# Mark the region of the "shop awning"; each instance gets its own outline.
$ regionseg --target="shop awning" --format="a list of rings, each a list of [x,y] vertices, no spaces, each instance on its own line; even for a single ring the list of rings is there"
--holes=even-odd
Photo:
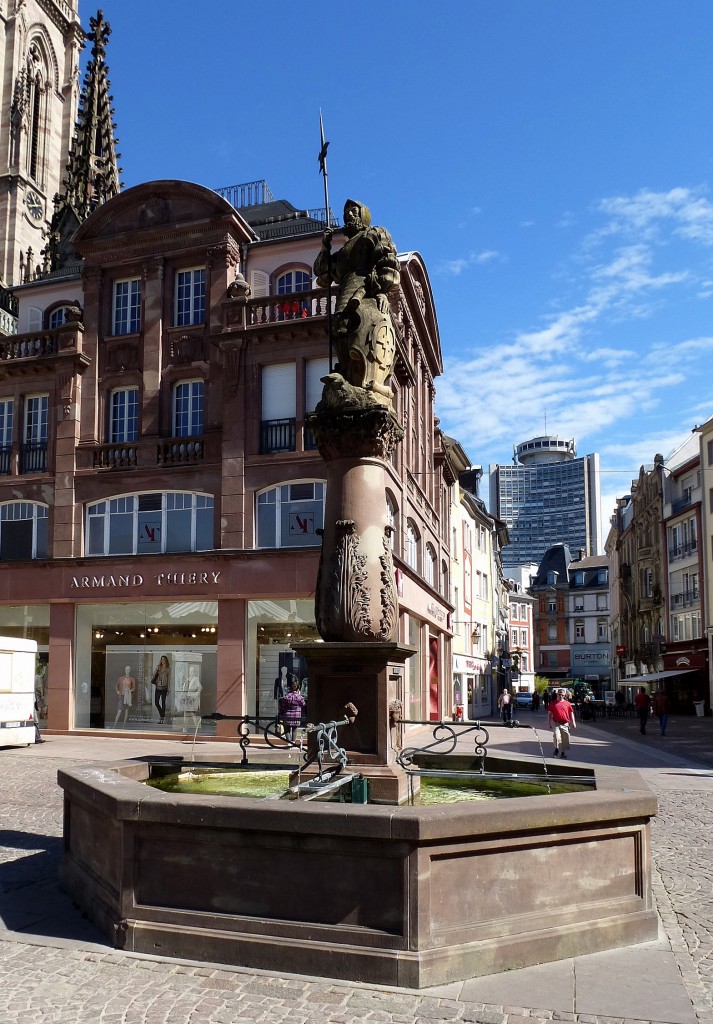
[[[668,670],[641,676],[627,677],[619,680],[619,684],[625,684],[644,683],[653,681],[657,681],[685,674],[689,674],[697,671],[693,669],[682,669],[680,670]]]

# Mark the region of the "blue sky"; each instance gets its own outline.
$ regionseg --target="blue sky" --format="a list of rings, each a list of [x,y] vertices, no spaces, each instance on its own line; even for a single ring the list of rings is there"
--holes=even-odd
[[[509,462],[515,443],[546,431],[577,439],[578,454],[601,453],[604,521],[642,464],[672,452],[695,425],[713,415],[710,373],[713,349],[713,4],[708,0],[362,0],[358,7],[331,2],[248,4],[227,0],[103,0],[104,15],[113,28],[108,54],[126,186],[156,178],[181,178],[216,187],[265,178],[274,194],[301,207],[324,205],[317,165],[319,108],[323,110],[329,149],[330,201],[336,212],[348,196],[367,202],[376,222],[389,228],[400,251],[419,250],[428,265],[439,318],[445,373],[437,383],[437,410],[445,430],[459,439],[474,463]],[[81,0],[80,11],[85,28],[94,9]]]

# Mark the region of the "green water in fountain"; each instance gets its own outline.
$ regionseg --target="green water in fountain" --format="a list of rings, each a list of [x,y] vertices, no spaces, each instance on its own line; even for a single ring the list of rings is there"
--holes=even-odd
[[[274,799],[282,797],[288,791],[291,772],[287,770],[249,770],[193,769],[149,779],[147,784],[166,792],[236,796],[260,799]],[[423,806],[466,801],[491,800],[538,795],[548,795],[547,782],[522,781],[510,778],[501,780],[485,779],[451,779],[441,778],[422,778],[420,792],[414,798],[414,804]],[[551,778],[549,790],[552,794],[579,791],[592,788],[586,785],[554,782]],[[349,787],[347,783],[345,795],[348,800]],[[340,799],[340,794],[335,794],[334,799]]]
[[[511,778],[496,780],[491,778],[470,780],[438,778],[421,778],[421,791],[415,797],[413,803],[420,806],[469,801],[492,800],[563,793],[579,791],[592,788],[590,786],[567,783],[555,783],[550,778],[549,791],[545,779],[541,782],[523,781]]]
[[[149,779],[146,784],[166,792],[250,797],[259,799],[278,798],[286,792],[289,786],[291,770],[224,770],[194,769],[174,774]]]

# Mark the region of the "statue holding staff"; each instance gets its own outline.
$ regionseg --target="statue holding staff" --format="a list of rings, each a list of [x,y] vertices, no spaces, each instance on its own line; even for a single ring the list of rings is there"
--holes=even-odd
[[[322,248],[314,264],[318,284],[323,288],[333,281],[341,287],[336,306],[334,341],[338,362],[335,369],[343,380],[332,374],[333,388],[341,384],[340,394],[344,394],[343,381],[368,393],[370,402],[391,406],[392,392],[386,383],[393,367],[395,351],[395,338],[388,297],[390,292],[398,286],[400,271],[397,254],[392,238],[385,228],[371,226],[371,214],[366,206],[354,200],[347,200],[344,209],[344,231],[348,240],[337,253],[331,254],[332,228],[327,227],[323,233]]]

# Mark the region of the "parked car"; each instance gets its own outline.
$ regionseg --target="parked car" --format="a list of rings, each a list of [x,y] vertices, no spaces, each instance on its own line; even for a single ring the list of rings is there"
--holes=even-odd
[[[533,694],[530,692],[523,692],[521,693],[517,693],[515,697],[515,704],[517,708],[531,708],[532,704]]]

